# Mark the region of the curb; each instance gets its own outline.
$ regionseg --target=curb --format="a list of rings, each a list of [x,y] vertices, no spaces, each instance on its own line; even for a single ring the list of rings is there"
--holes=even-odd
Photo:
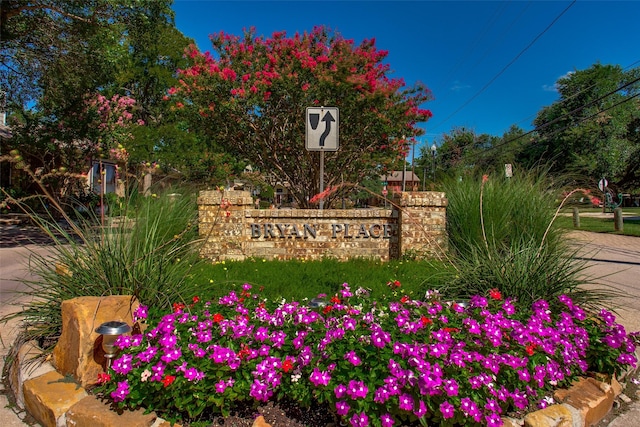
[[[87,393],[85,389],[71,377],[61,375],[49,361],[37,366],[33,365],[33,358],[39,354],[39,350],[33,341],[22,345],[8,370],[10,387],[17,405],[29,414],[44,427],[168,427],[172,424],[159,417],[153,412],[145,414],[143,410],[116,412],[110,409],[110,405]],[[589,427],[598,423],[612,410],[615,400],[622,392],[623,386],[614,378],[608,383],[589,377],[582,377],[569,388],[556,390],[553,397],[557,403],[545,408],[528,414],[522,419],[503,417],[504,427]],[[258,417],[253,426],[270,427],[262,417]]]

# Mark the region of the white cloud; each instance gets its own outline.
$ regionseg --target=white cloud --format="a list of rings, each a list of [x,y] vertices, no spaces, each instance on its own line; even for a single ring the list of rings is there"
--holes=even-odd
[[[453,84],[450,89],[455,92],[459,92],[463,90],[469,89],[472,86],[463,84],[459,81],[457,80],[453,82]]]
[[[543,91],[552,92],[558,92],[557,82],[558,80],[570,77],[574,72],[575,71],[569,71],[563,75],[559,76],[556,80],[556,83],[555,83],[551,85],[546,84],[542,85],[542,87]]]

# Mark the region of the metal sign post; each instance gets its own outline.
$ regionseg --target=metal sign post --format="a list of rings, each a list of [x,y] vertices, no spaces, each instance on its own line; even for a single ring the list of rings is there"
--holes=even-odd
[[[608,183],[607,179],[604,177],[598,182],[598,187],[603,193],[602,208],[602,212],[605,213],[606,211],[606,204]]]
[[[324,193],[324,151],[320,151],[319,180],[319,189],[320,193]],[[324,205],[324,200],[322,197],[319,201],[319,209],[322,210]]]
[[[320,151],[319,186],[320,193],[324,192],[324,151],[338,151],[339,123],[339,111],[337,107],[306,107],[306,135],[305,146],[308,151]],[[319,207],[322,211],[324,203],[324,200],[320,200]]]

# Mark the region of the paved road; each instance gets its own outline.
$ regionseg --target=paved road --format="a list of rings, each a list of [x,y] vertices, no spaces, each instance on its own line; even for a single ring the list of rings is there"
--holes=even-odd
[[[570,233],[571,237],[576,239],[581,247],[580,256],[588,261],[588,267],[584,273],[599,284],[593,287],[616,290],[620,292],[620,296],[614,299],[614,306],[618,315],[618,322],[625,326],[628,331],[640,331],[640,238],[636,237],[578,231]]]
[[[23,280],[33,280],[37,278],[29,273],[28,264],[30,259],[33,254],[45,255],[50,249],[46,246],[50,242],[40,234],[35,232],[32,227],[24,227],[16,225],[0,225],[0,318],[19,310],[19,304],[28,302],[27,298],[19,293],[28,289]],[[22,421],[26,415],[10,405],[6,395],[4,383],[0,383],[0,427],[24,427],[26,423]],[[0,324],[0,373],[4,368],[4,361],[11,345],[15,339],[17,321],[12,321]]]
[[[618,321],[629,331],[640,331],[640,238],[583,232],[571,232],[571,237],[581,245],[580,256],[588,260],[587,275],[599,278],[600,287],[620,290],[621,294],[614,302],[618,311]],[[19,303],[25,301],[18,292],[25,289],[23,279],[33,279],[26,268],[29,256],[34,253],[45,254],[48,250],[47,246],[48,240],[24,227],[0,224],[0,317],[18,309],[10,303]],[[0,427],[22,427],[26,424],[22,420],[25,414],[8,407],[2,384],[0,384]],[[640,425],[640,402],[634,401],[626,414],[618,415],[608,427],[622,427]],[[7,351],[15,336],[15,323],[0,324],[0,369],[2,369]]]

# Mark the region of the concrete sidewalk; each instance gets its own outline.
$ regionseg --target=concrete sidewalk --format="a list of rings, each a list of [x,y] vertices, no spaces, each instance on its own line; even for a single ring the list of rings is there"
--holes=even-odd
[[[589,278],[598,283],[592,287],[619,291],[619,295],[613,301],[613,307],[616,311],[617,322],[624,326],[627,332],[640,332],[640,238],[620,235],[579,231],[574,231],[569,234],[578,244],[581,248],[579,255],[589,263],[585,273]],[[640,426],[640,396],[635,386],[631,386],[622,393],[631,400],[625,402],[624,398],[618,400],[619,406],[600,422],[597,427],[625,427]],[[638,380],[638,372],[632,376]],[[635,353],[639,355],[640,350]]]
[[[25,242],[25,245],[13,246],[4,245],[7,235],[6,226],[0,226],[0,317],[7,316],[20,310],[19,304],[29,301],[19,293],[27,289],[22,280],[33,280],[37,278],[29,274],[28,265],[29,255],[35,253],[46,253],[48,249],[44,246]],[[9,398],[10,392],[6,383],[7,379],[3,377],[3,381],[0,385],[0,427],[23,427],[27,425],[34,425],[30,416],[13,404]],[[0,324],[0,372],[4,373],[5,362],[12,345],[16,338],[20,321],[16,319]]]
[[[581,231],[572,231],[568,236],[577,242],[579,249],[578,256],[587,261],[588,266],[585,272],[587,280],[596,282],[596,285],[587,285],[586,288],[596,288],[616,291],[620,293],[613,301],[613,308],[618,312],[617,320],[625,327],[628,332],[640,330],[640,238],[636,237],[602,233],[593,233]]]

